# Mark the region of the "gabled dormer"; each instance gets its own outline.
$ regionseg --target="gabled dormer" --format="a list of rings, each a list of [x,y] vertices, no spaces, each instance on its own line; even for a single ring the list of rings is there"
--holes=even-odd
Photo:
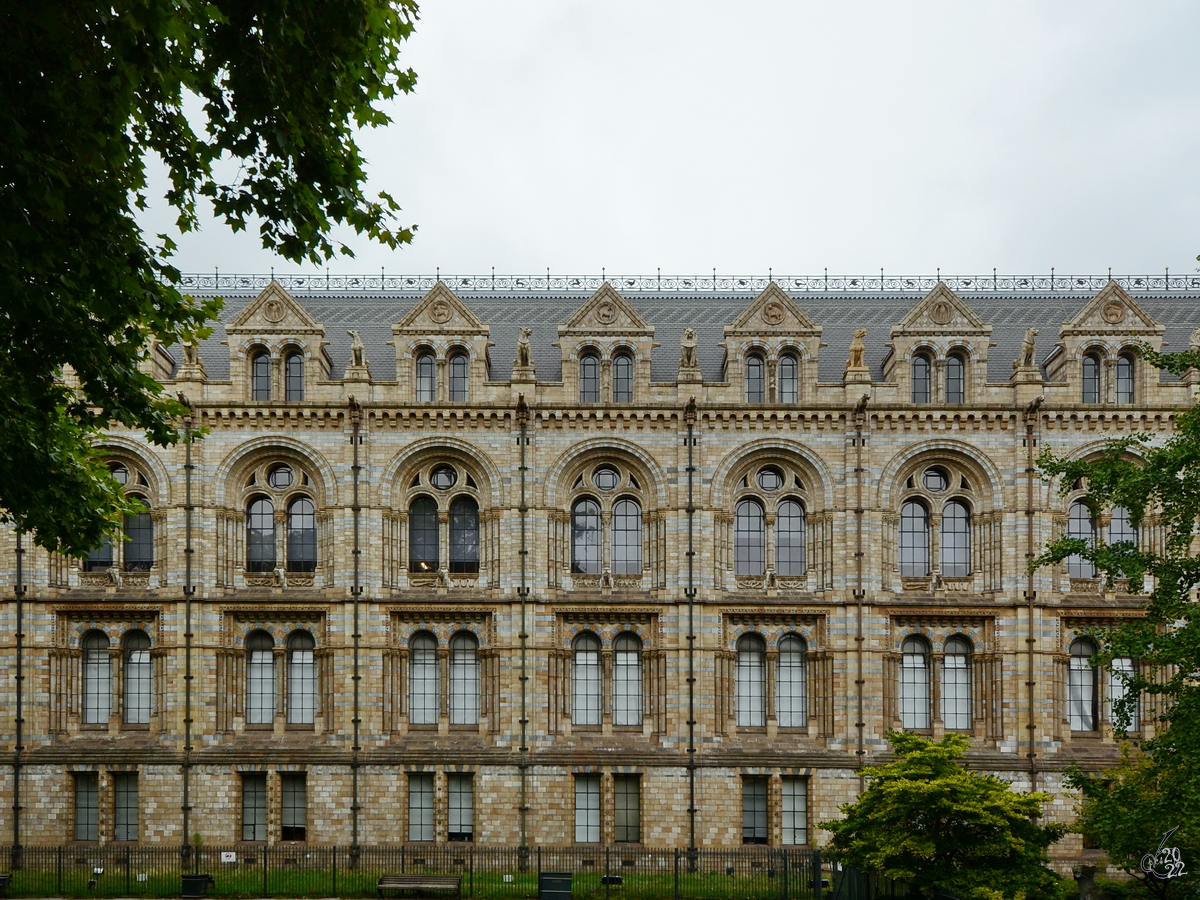
[[[273,281],[230,323],[225,326],[230,355],[230,375],[235,394],[240,390],[245,400],[252,402],[300,402],[311,396],[318,381],[329,379],[333,367],[325,339],[325,325],[318,323],[277,281]]]
[[[396,351],[398,395],[402,402],[438,404],[466,403],[479,396],[489,371],[490,326],[484,323],[443,282],[438,282],[412,309],[402,320],[392,325],[393,343]]]
[[[558,328],[558,345],[562,355],[562,374],[564,398],[574,398],[582,403],[634,403],[647,396],[650,384],[651,356],[654,346],[654,329],[610,284],[605,283]]]
[[[749,403],[777,403],[787,406],[815,396],[818,359],[822,331],[778,285],[772,282],[747,306],[734,322],[724,327],[724,372],[732,395]]]
[[[1157,321],[1115,281],[1110,281],[1097,295],[1085,304],[1079,314],[1059,328],[1059,342],[1045,362],[1048,381],[1070,384],[1071,393],[1082,404],[1131,404],[1143,399],[1143,390],[1155,373],[1134,351],[1136,345],[1145,344],[1156,350],[1161,349],[1165,327]]]
[[[884,362],[884,378],[897,384],[899,398],[922,405],[956,405],[979,400],[987,383],[987,362],[992,326],[984,322],[944,283],[939,282],[890,332],[889,350]]]

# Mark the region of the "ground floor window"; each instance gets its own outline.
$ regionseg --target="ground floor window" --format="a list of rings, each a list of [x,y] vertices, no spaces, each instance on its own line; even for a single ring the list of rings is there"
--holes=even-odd
[[[411,773],[408,778],[409,794],[409,831],[408,840],[415,842],[434,841],[434,775],[430,773]]]
[[[767,807],[768,789],[767,778],[758,776],[750,776],[742,778],[742,796],[743,844],[766,844],[768,836],[768,824]]]
[[[640,843],[640,778],[636,775],[616,775],[614,779],[614,840],[619,843]]]
[[[306,841],[306,776],[302,773],[288,773],[281,776],[281,839],[285,841]]]
[[[242,778],[242,841],[266,842],[266,833],[267,788],[265,773],[243,773]]]
[[[601,776],[597,774],[580,774],[575,776],[575,842],[580,843],[599,843],[601,827]]]
[[[807,845],[807,780],[799,777],[783,777],[782,782],[782,844],[787,845]]]
[[[472,842],[474,836],[473,817],[473,776],[469,773],[451,773],[448,778],[448,841]]]
[[[114,814],[114,841],[138,841],[138,788],[137,775],[132,773],[121,773],[113,775]]]
[[[99,841],[98,775],[94,773],[76,773],[74,777],[74,840],[79,841]]]

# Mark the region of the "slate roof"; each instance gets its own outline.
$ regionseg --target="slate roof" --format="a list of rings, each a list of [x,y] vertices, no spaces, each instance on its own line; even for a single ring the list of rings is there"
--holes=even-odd
[[[491,379],[508,381],[521,326],[534,329],[531,342],[538,380],[561,380],[561,356],[557,328],[592,295],[591,291],[457,294],[491,330]],[[723,326],[732,323],[756,293],[677,292],[621,294],[655,329],[656,347],[652,359],[652,381],[676,381],[681,332],[689,325],[697,330],[699,362],[705,381],[721,381]],[[293,293],[297,300],[325,328],[336,379],[341,377],[350,357],[349,327],[360,331],[374,380],[388,381],[396,378],[391,326],[410,311],[425,292],[327,293],[316,290]],[[880,378],[891,330],[922,298],[915,294],[790,294],[816,325],[823,327],[819,367],[820,382],[840,382],[854,328],[866,328],[866,359],[876,379]],[[1095,294],[1074,293],[1065,295],[988,293],[983,295],[958,295],[984,322],[994,326],[988,360],[989,382],[1008,381],[1027,327],[1039,328],[1037,347],[1040,362],[1051,354],[1061,325],[1076,316]],[[1186,350],[1192,330],[1200,325],[1200,293],[1138,293],[1134,298],[1166,328],[1167,350]],[[222,326],[200,347],[210,381],[229,378],[229,355]],[[259,291],[221,290],[226,302],[221,321],[232,321]],[[193,291],[197,296],[210,296],[216,292]]]

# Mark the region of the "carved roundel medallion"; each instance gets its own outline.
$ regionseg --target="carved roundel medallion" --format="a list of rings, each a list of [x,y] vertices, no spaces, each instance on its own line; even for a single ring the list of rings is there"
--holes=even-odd
[[[452,310],[449,303],[443,300],[438,300],[433,303],[430,308],[430,316],[435,323],[442,324],[450,320],[452,314]]]
[[[763,306],[761,313],[761,317],[763,321],[770,325],[778,325],[783,321],[785,313],[783,305],[777,301],[770,301]]]
[[[953,316],[953,308],[949,302],[942,300],[931,305],[929,313],[931,320],[937,324],[941,325],[945,325],[949,323]]]
[[[1126,312],[1126,307],[1120,300],[1111,300],[1103,306],[1101,314],[1104,321],[1110,324],[1118,324],[1125,318]]]
[[[597,306],[596,311],[596,316],[599,322],[603,324],[610,324],[616,320],[617,312],[615,305],[609,301],[604,301]]]
[[[282,301],[275,299],[269,299],[264,303],[263,310],[263,315],[266,320],[273,323],[278,323],[285,317],[285,307]]]

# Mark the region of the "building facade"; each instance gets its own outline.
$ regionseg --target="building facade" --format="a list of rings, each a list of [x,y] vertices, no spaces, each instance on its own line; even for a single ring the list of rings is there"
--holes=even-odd
[[[971,766],[1055,796],[1050,818],[1069,820],[1074,800],[1060,788],[1066,765],[1105,766],[1118,755],[1110,702],[1124,690],[1120,676],[1091,668],[1088,629],[1139,614],[1140,600],[1078,560],[1030,574],[1026,563],[1056,533],[1103,541],[1160,541],[1153,518],[1134,529],[1123,509],[1088,512],[1082,483],[1065,494],[1034,471],[1040,450],[1084,457],[1115,435],[1170,435],[1175,411],[1197,401],[1200,377],[1173,380],[1146,366],[1132,348],[1200,345],[1196,285],[1151,287],[1105,280],[1056,285],[897,284],[875,293],[800,289],[764,279],[753,291],[595,281],[546,290],[405,283],[370,290],[267,281],[229,287],[223,327],[200,347],[152,348],[151,372],[190,402],[193,441],[164,450],[115,428],[104,443],[113,471],[146,510],[125,520],[126,538],[72,561],[0,533],[1,616],[0,839],[28,846],[133,841],[151,845],[305,842],[330,845],[473,841],[482,844],[821,845],[821,823],[862,790],[859,767],[886,757],[888,729],[968,736]],[[1065,861],[1088,853],[1070,837],[1054,849]],[[1152,735],[1154,709],[1143,707],[1131,730]]]

